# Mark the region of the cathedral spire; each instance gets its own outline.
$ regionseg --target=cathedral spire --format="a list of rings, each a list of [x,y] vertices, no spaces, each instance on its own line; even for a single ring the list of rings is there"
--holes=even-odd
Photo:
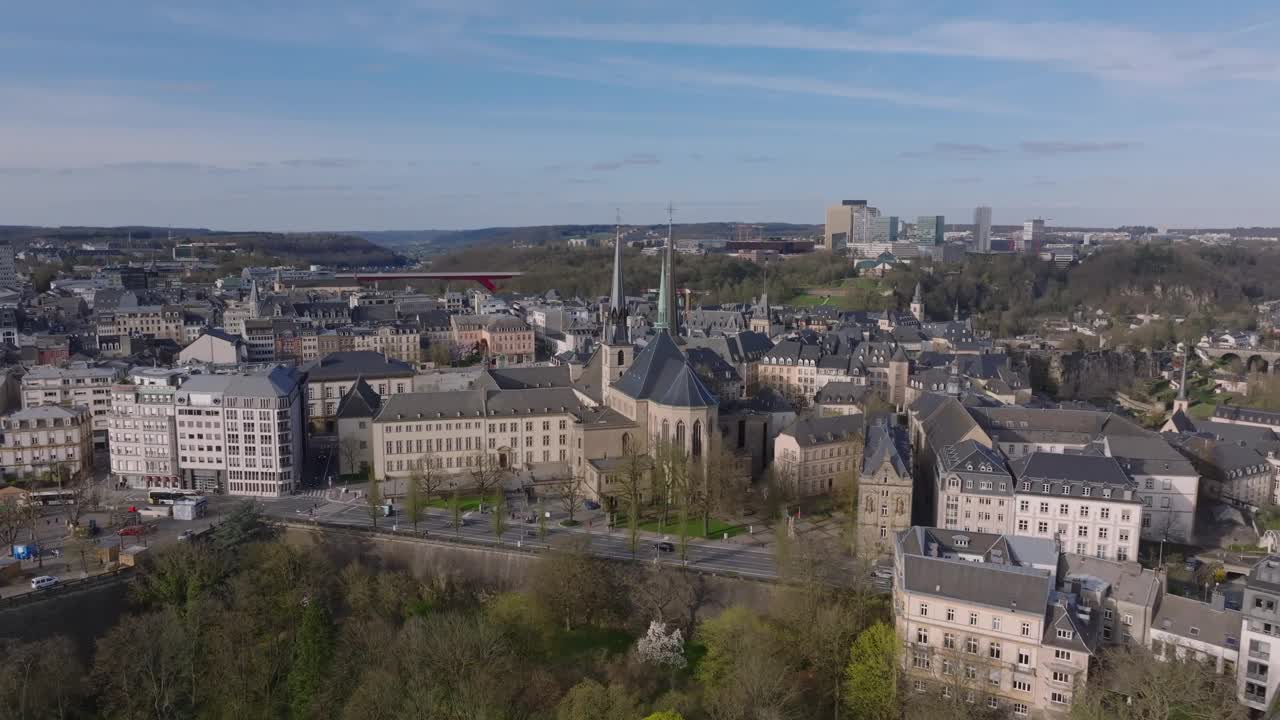
[[[611,286],[610,305],[606,329],[606,342],[612,344],[624,344],[629,342],[629,337],[627,325],[627,309],[625,291],[623,281],[623,258],[620,209],[617,214],[616,221],[613,274]]]
[[[673,224],[674,206],[669,204],[667,209],[668,213],[668,235],[663,254],[659,293],[657,320],[654,328],[660,331],[665,330],[673,337],[678,337],[679,319],[675,286]]]

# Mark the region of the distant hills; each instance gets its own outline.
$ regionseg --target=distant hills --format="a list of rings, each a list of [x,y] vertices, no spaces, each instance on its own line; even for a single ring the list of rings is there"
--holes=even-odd
[[[314,264],[346,268],[373,266],[402,266],[410,263],[407,258],[386,246],[356,235],[340,233],[286,233],[218,231],[201,228],[167,228],[143,226],[105,227],[64,227],[0,226],[0,241],[11,241],[21,246],[40,241],[62,249],[65,256],[73,257],[82,243],[105,244],[112,250],[119,250],[121,256],[136,256],[140,250],[161,250],[168,254],[176,244],[191,242],[234,243],[239,249],[271,257],[288,264]],[[217,255],[215,249],[208,254]]]
[[[492,245],[520,245],[539,246],[572,238],[602,233],[611,235],[616,229],[613,225],[595,224],[591,225],[556,225],[513,227],[497,227],[463,230],[345,231],[346,234],[354,235],[388,248],[403,248],[426,245],[441,252],[470,247]],[[740,224],[724,222],[675,224],[672,232],[676,238],[734,238]],[[751,223],[752,234],[767,237],[781,236],[790,237],[820,235],[823,226],[785,223]],[[665,234],[666,224],[649,225],[623,225],[624,232],[634,240],[650,231]]]

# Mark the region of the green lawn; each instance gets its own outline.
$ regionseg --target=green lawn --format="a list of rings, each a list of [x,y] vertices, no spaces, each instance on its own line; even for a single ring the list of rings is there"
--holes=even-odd
[[[659,520],[655,517],[643,517],[639,525],[639,530],[656,533],[661,533],[677,539],[680,535],[680,527],[677,513],[672,512],[667,522],[660,527]],[[709,532],[705,537],[712,539],[720,539],[725,532],[731,537],[747,533],[749,529],[748,525],[726,522],[712,517],[708,523]],[[702,533],[702,518],[690,518],[686,524],[687,537],[694,538],[704,537]],[[625,514],[619,513],[614,528],[624,529],[628,528]]]
[[[800,295],[791,299],[787,304],[803,307],[812,307],[830,304],[830,298],[823,295]]]
[[[1199,403],[1188,408],[1188,412],[1194,419],[1206,419],[1211,417],[1216,409],[1216,404],[1210,403]]]
[[[479,509],[482,499],[486,507],[493,507],[496,503],[496,497],[491,496],[487,497],[483,497],[476,495],[469,495],[467,496],[459,496],[458,500],[460,504],[462,513]],[[428,507],[434,508],[451,509],[452,505],[452,498],[447,497],[433,499],[427,503]]]

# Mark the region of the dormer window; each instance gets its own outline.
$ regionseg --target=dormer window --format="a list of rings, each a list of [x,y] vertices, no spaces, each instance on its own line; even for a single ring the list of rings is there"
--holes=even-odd
[[[1072,640],[1074,637],[1074,631],[1067,629],[1057,629],[1057,638],[1065,640]]]
[[[1049,483],[1044,483],[1043,486],[1042,490],[1045,494],[1051,492],[1051,484]]]
[[[1087,497],[1091,495],[1091,488],[1087,486],[1082,489],[1082,494]]]
[[[1103,498],[1110,498],[1111,496],[1111,490],[1106,488],[1102,489],[1102,494]]]
[[[1062,489],[1062,494],[1067,495],[1071,495],[1071,489],[1070,485],[1063,484]]]

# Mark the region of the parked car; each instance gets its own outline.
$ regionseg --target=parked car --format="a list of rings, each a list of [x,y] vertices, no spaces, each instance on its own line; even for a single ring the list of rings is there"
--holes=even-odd
[[[177,537],[178,541],[188,541],[195,537],[196,534],[194,530],[188,529],[180,533]]]
[[[139,536],[145,534],[145,526],[140,524],[125,527],[120,529],[117,534],[121,536]]]
[[[673,543],[665,541],[654,544],[654,546],[660,553],[672,553],[675,551],[675,547]]]
[[[31,586],[33,590],[39,590],[51,587],[55,585],[59,582],[59,578],[52,576],[39,576],[31,579]]]
[[[592,500],[585,500],[583,504],[586,509],[591,510],[599,510],[601,506],[599,503]]]

